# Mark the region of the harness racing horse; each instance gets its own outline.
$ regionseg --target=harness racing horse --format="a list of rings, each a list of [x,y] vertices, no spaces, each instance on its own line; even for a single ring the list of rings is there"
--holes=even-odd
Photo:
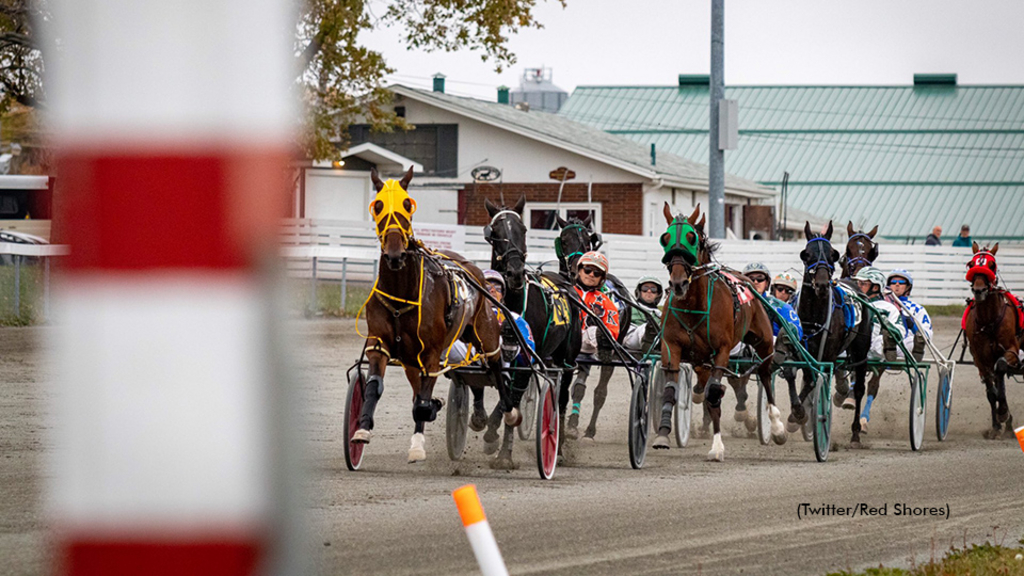
[[[749,288],[733,287],[711,259],[717,246],[710,243],[704,234],[704,216],[699,219],[700,209],[699,204],[689,217],[672,215],[669,205],[665,203],[663,212],[669,227],[660,239],[665,252],[663,260],[669,271],[669,295],[664,306],[662,324],[662,359],[666,382],[658,436],[652,445],[656,448],[667,448],[677,396],[680,361],[692,364],[697,380],[693,393],[694,403],[707,401],[715,438],[707,459],[719,461],[724,460],[724,445],[721,438],[721,403],[725,390],[720,380],[728,368],[730,350],[740,341],[750,345],[762,360],[755,370],[767,396],[772,439],[777,444],[783,444],[787,439],[770,383],[773,353],[773,332],[768,314],[752,294],[741,292]]]
[[[586,219],[571,218],[567,220],[557,217],[557,224],[561,231],[555,243],[555,251],[559,261],[559,272],[570,284],[575,283],[578,272],[577,265],[581,256],[587,252],[597,250],[602,244],[601,235],[592,229],[592,217],[588,215]],[[594,406],[590,421],[584,433],[584,438],[593,440],[596,434],[596,423],[607,397],[608,385],[615,369],[613,365],[601,365],[598,383],[593,392],[593,400]],[[571,399],[573,404],[565,434],[569,439],[575,439],[578,435],[577,423],[580,406],[585,396],[586,384],[591,368],[587,365],[579,365],[576,379],[571,388]],[[606,283],[611,290],[613,298],[619,306],[621,327],[629,327],[632,316],[632,307],[625,302],[630,302],[628,289],[614,274],[607,274]],[[598,354],[602,358],[608,358],[612,350],[601,347]],[[629,331],[622,328],[617,341],[621,344]],[[602,332],[599,342],[604,340]]]
[[[966,278],[970,282],[974,299],[969,302],[962,324],[974,361],[984,385],[991,410],[991,428],[986,429],[983,434],[986,439],[997,439],[1003,436],[1001,424],[1009,437],[1013,437],[1013,419],[1008,407],[1005,389],[1005,374],[1013,372],[1020,373],[1019,351],[1024,342],[1024,334],[1018,326],[1018,312],[1008,292],[996,286],[995,263],[994,257],[998,250],[998,243],[990,248],[979,249],[978,243],[973,243],[972,249],[974,254],[969,264]]]
[[[847,367],[854,369],[855,414],[860,414],[862,401],[864,396],[868,354],[871,341],[871,317],[869,311],[858,308],[862,305],[855,301],[845,305],[842,290],[833,283],[833,277],[840,254],[831,245],[833,226],[831,221],[822,235],[812,234],[809,223],[805,223],[806,248],[800,253],[805,269],[802,286],[798,299],[797,312],[804,329],[804,346],[810,355],[819,362],[834,363],[841,353],[845,351],[847,355]],[[803,370],[804,385],[799,397],[800,403],[794,401],[793,408],[797,423],[803,425],[807,419],[802,402],[813,388],[810,370]],[[855,416],[852,427],[851,448],[860,448],[861,422]],[[843,306],[854,306],[853,325],[848,327],[846,311]],[[796,398],[795,384],[790,383],[790,396]]]
[[[457,338],[476,348],[501,399],[499,404],[507,422],[514,422],[518,417],[503,379],[499,345],[500,327],[489,303],[477,291],[467,288],[464,276],[470,276],[479,286],[485,282],[481,270],[454,252],[430,252],[412,237],[411,218],[416,206],[406,191],[413,174],[412,167],[400,181],[381,181],[375,170],[371,170],[371,179],[378,194],[369,208],[377,223],[376,228],[382,251],[378,276],[364,308],[368,329],[364,352],[369,365],[358,429],[349,441],[356,443],[369,443],[374,425],[374,411],[383,391],[383,378],[388,361],[397,361],[402,365],[413,392],[413,416],[415,427],[408,456],[409,463],[426,460],[424,431],[425,423],[434,421],[442,402],[431,397],[437,376],[443,373],[441,359]]]
[[[848,222],[847,230],[848,238],[845,254],[840,259],[843,279],[851,278],[863,267],[871,266],[878,255],[878,245],[873,239],[879,230],[877,225],[870,231],[866,233],[854,230],[852,222]]]
[[[527,227],[521,217],[526,197],[521,197],[517,204],[511,208],[497,206],[485,199],[485,206],[491,219],[484,229],[485,240],[492,246],[491,268],[502,274],[507,286],[504,303],[508,309],[521,315],[530,327],[534,337],[537,353],[547,367],[556,367],[562,370],[558,395],[560,415],[563,423],[569,396],[568,389],[581,345],[581,327],[579,314],[573,313],[569,300],[564,291],[573,289],[559,274],[527,272],[525,262],[527,253],[526,240]],[[513,442],[513,428],[506,422],[500,453],[491,466],[498,468],[515,468],[511,453]],[[518,405],[530,382],[531,374],[517,370],[513,375],[511,390],[511,401],[514,406]],[[488,420],[484,437],[486,454],[497,449],[497,429],[500,419],[496,408]]]

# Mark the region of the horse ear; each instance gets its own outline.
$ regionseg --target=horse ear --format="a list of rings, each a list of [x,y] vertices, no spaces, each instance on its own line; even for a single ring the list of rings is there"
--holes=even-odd
[[[688,218],[689,224],[695,224],[700,213],[700,205],[698,204],[695,208],[693,212]]]
[[[560,217],[561,216],[556,215],[556,221],[559,228],[560,229],[564,228],[568,223],[567,221]]]
[[[830,241],[833,233],[833,225],[831,219],[825,232],[824,237],[825,239]]]
[[[521,216],[522,216],[526,201],[525,195],[521,195],[520,199],[517,202],[513,208],[514,211]]]
[[[413,177],[413,167],[414,166],[410,165],[409,169],[400,181],[400,185],[402,189],[408,191],[408,187]]]
[[[999,244],[997,241],[996,244],[991,248],[989,252],[994,256],[996,253],[998,249]]]
[[[847,232],[848,232],[848,236],[853,236],[855,233],[855,231],[851,221],[848,221]]]
[[[877,233],[878,229],[878,225],[875,225],[872,229],[867,235],[871,238],[873,239]]]
[[[976,243],[978,242],[973,242],[972,245],[972,253],[977,254],[975,253],[979,252],[979,245]]]
[[[695,225],[695,229],[699,232],[697,233],[703,234],[704,230],[704,226],[706,221],[706,215],[702,215],[700,221]]]
[[[669,205],[667,201],[663,205],[663,214],[666,220],[667,224],[671,225],[674,220],[674,217],[672,213]]]
[[[489,217],[493,218],[501,210],[492,203],[489,199],[485,198],[485,207],[488,213]]]
[[[582,222],[582,223],[585,227],[590,228],[593,218],[593,213],[588,213],[588,215]]]
[[[371,180],[377,193],[379,192],[384,188],[384,183],[379,177],[379,175],[375,167],[371,167],[370,176],[371,174]]]
[[[814,238],[814,237],[809,224],[809,221],[805,221],[805,230],[804,228],[806,240],[808,241],[808,242]]]

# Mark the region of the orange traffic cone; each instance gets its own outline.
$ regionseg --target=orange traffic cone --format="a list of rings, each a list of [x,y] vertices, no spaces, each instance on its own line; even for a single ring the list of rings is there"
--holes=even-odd
[[[1014,430],[1019,443],[1021,446],[1022,450],[1024,450],[1024,425]]]

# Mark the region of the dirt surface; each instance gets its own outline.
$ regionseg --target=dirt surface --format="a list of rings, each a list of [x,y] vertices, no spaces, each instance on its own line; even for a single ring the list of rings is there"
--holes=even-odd
[[[1015,440],[987,441],[980,437],[989,420],[989,409],[974,368],[957,366],[950,437],[940,444],[934,435],[934,372],[930,378],[924,451],[911,453],[908,438],[908,387],[905,375],[885,375],[864,451],[847,450],[852,412],[837,411],[832,435],[839,448],[825,464],[816,463],[811,445],[795,435],[783,446],[760,446],[756,439],[731,437],[733,393],[726,397],[726,461],[717,464],[704,461],[711,440],[692,439],[688,448],[649,453],[643,470],[630,469],[626,444],[628,380],[616,373],[594,443],[570,446],[571,465],[560,466],[553,481],[538,480],[532,441],[517,443],[515,471],[491,471],[478,434],[473,432],[465,459],[451,463],[445,450],[444,415],[427,428],[428,462],[411,466],[405,462],[412,427],[410,390],[400,371],[389,371],[373,437],[360,472],[347,472],[342,449],[342,416],[346,389],[345,370],[357,356],[360,343],[349,320],[289,323],[304,404],[301,432],[308,439],[306,489],[307,558],[311,569],[326,574],[473,574],[477,569],[450,494],[465,483],[475,483],[509,568],[513,574],[822,574],[827,571],[884,564],[906,565],[940,556],[948,546],[993,539],[1011,544],[1024,534],[1024,457]],[[46,446],[44,424],[46,366],[39,349],[48,328],[0,329],[0,572],[6,574],[46,573],[47,557],[41,497],[41,469]],[[887,516],[797,516],[799,504],[887,507]],[[956,317],[937,320],[937,342],[948,350],[959,327]],[[947,510],[951,516],[896,516],[898,504]],[[1011,408],[1024,415],[1024,387],[1011,381],[1007,389]],[[445,397],[449,381],[441,378],[435,395]],[[589,419],[589,390],[583,417]]]

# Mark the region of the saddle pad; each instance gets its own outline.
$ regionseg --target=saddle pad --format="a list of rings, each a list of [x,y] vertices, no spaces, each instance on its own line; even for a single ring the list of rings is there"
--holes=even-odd
[[[854,299],[851,289],[842,284],[837,284],[835,288],[836,294],[836,307],[841,306],[843,311],[846,330],[851,330],[861,321],[862,313],[861,307]]]
[[[746,285],[746,284],[736,277],[728,272],[722,271],[723,275],[732,288],[740,305],[746,304],[754,300],[754,296]]]
[[[1003,290],[1002,292],[1010,302],[1017,315],[1017,331],[1024,331],[1024,308],[1018,298],[1009,291]],[[974,299],[969,299],[962,317],[961,325],[962,329],[966,329],[967,317],[975,303]]]

